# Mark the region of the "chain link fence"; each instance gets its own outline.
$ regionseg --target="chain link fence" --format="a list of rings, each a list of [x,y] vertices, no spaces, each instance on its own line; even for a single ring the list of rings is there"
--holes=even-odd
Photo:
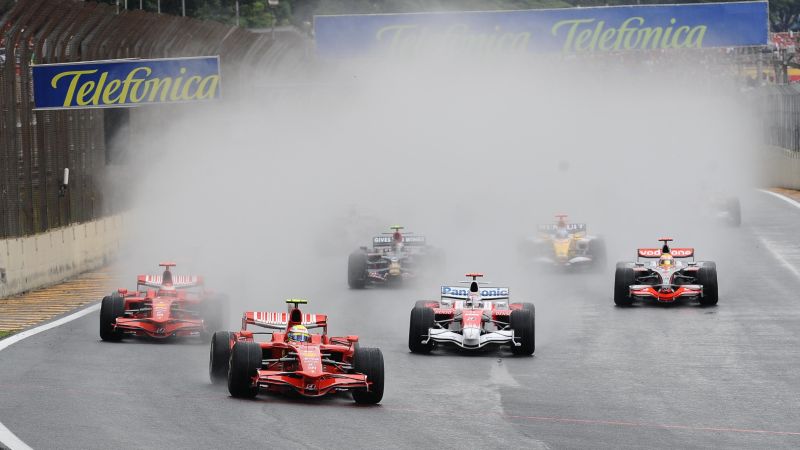
[[[126,127],[130,110],[121,108],[43,111],[33,111],[31,65],[38,64],[128,58],[152,58],[220,55],[223,80],[227,86],[236,86],[246,71],[259,70],[274,60],[275,42],[269,33],[260,34],[218,23],[138,11],[116,12],[116,8],[107,5],[73,0],[0,0],[0,239],[34,234],[75,223],[90,221],[116,212],[122,206],[103,195],[107,192],[102,181],[108,165],[113,163],[115,133]],[[69,184],[67,190],[62,188],[64,168],[69,168]]]

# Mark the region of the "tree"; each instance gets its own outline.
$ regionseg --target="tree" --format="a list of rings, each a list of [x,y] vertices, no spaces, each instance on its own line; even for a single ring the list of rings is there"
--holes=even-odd
[[[772,31],[779,32],[789,31],[791,27],[797,24],[800,17],[800,1],[796,0],[770,0],[770,20],[772,28]]]

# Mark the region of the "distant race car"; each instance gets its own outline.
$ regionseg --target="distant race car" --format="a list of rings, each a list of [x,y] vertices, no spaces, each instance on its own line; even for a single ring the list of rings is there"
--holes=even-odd
[[[187,275],[173,275],[170,269],[176,263],[167,262],[158,264],[165,269],[161,275],[138,275],[136,291],[121,289],[102,299],[100,315],[100,336],[103,341],[118,341],[127,336],[135,336],[162,339],[173,337],[209,335],[224,325],[227,311],[227,300],[224,296],[204,290],[202,277]]]
[[[441,252],[427,245],[425,236],[400,232],[405,227],[399,226],[391,226],[392,233],[384,233],[373,238],[373,248],[362,247],[350,254],[348,261],[348,286],[353,289],[360,289],[370,285],[398,285],[405,280],[416,278],[425,270],[433,265],[441,262]]]
[[[359,347],[358,336],[330,337],[327,333],[327,316],[320,314],[304,314],[297,306],[308,302],[299,298],[285,301],[289,304],[288,313],[247,311],[243,316],[241,330],[236,332],[221,331],[214,334],[211,344],[209,371],[212,382],[219,383],[227,380],[229,392],[232,396],[240,398],[253,398],[261,391],[294,392],[306,397],[318,397],[341,391],[350,391],[356,403],[375,404],[381,401],[384,389],[384,370],[383,357],[379,348]],[[249,324],[273,331],[259,333],[246,329]],[[269,335],[269,341],[255,342],[255,335]],[[322,328],[322,334],[310,334],[307,329]]]
[[[602,269],[606,264],[606,248],[604,240],[597,236],[588,236],[586,224],[580,223],[567,223],[565,215],[556,215],[557,220],[555,224],[538,225],[538,236],[525,239],[522,249],[525,255],[534,258],[535,263],[567,268],[593,268]]]
[[[639,248],[637,262],[621,262],[617,264],[615,277],[614,296],[615,304],[621,306],[631,306],[635,300],[654,300],[661,303],[672,303],[683,299],[697,301],[704,306],[716,305],[718,301],[718,289],[716,263],[708,261],[694,261],[694,248],[669,248],[670,238],[663,238],[658,240],[664,243],[662,248]],[[640,258],[655,259],[658,261],[640,262]],[[690,258],[693,260],[685,263],[678,259]]]
[[[741,205],[738,197],[719,194],[711,194],[708,200],[709,204],[716,219],[732,227],[739,227],[741,224]]]
[[[473,280],[464,282],[469,286],[442,286],[440,301],[426,300],[417,301],[411,312],[409,334],[409,349],[415,353],[427,353],[434,349],[436,345],[448,344],[469,350],[476,350],[491,345],[508,346],[515,355],[532,355],[535,349],[535,309],[533,303],[509,303],[509,289],[505,287],[491,287],[481,286],[477,279],[484,275],[477,273],[470,273],[465,275]]]

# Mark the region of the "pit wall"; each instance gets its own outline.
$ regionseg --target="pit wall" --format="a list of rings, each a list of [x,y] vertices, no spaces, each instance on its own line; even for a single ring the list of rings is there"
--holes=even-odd
[[[57,283],[86,271],[95,269],[108,263],[116,255],[122,242],[125,216],[121,214],[105,218],[61,228],[31,236],[0,240],[0,298]]]
[[[768,146],[766,153],[766,157],[763,161],[763,185],[770,187],[778,187],[790,189],[800,190],[800,152],[772,146]]]

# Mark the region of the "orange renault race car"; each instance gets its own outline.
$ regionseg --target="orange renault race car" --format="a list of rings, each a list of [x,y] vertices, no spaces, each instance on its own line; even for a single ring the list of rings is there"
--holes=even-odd
[[[137,280],[137,287],[134,292],[122,288],[102,299],[100,315],[100,336],[103,341],[118,341],[127,336],[135,336],[162,339],[174,337],[209,335],[223,326],[227,309],[227,300],[224,296],[204,290],[202,277],[187,275],[173,275],[170,269],[176,263],[167,262],[159,264],[164,270],[162,275],[138,275]]]
[[[211,344],[209,371],[212,382],[221,383],[227,377],[228,388],[231,396],[241,398],[254,398],[260,391],[295,392],[306,397],[318,397],[341,391],[350,391],[356,403],[375,404],[381,401],[384,389],[384,368],[382,352],[377,348],[358,347],[358,336],[332,337],[327,335],[327,315],[302,313],[298,306],[308,301],[300,299],[291,299],[286,301],[289,305],[287,313],[248,311],[243,315],[242,330],[235,332],[220,331],[214,334]],[[276,331],[256,332],[247,329],[248,324]],[[266,342],[255,342],[255,335],[270,335]],[[308,329],[321,328],[322,334],[311,334]]]

